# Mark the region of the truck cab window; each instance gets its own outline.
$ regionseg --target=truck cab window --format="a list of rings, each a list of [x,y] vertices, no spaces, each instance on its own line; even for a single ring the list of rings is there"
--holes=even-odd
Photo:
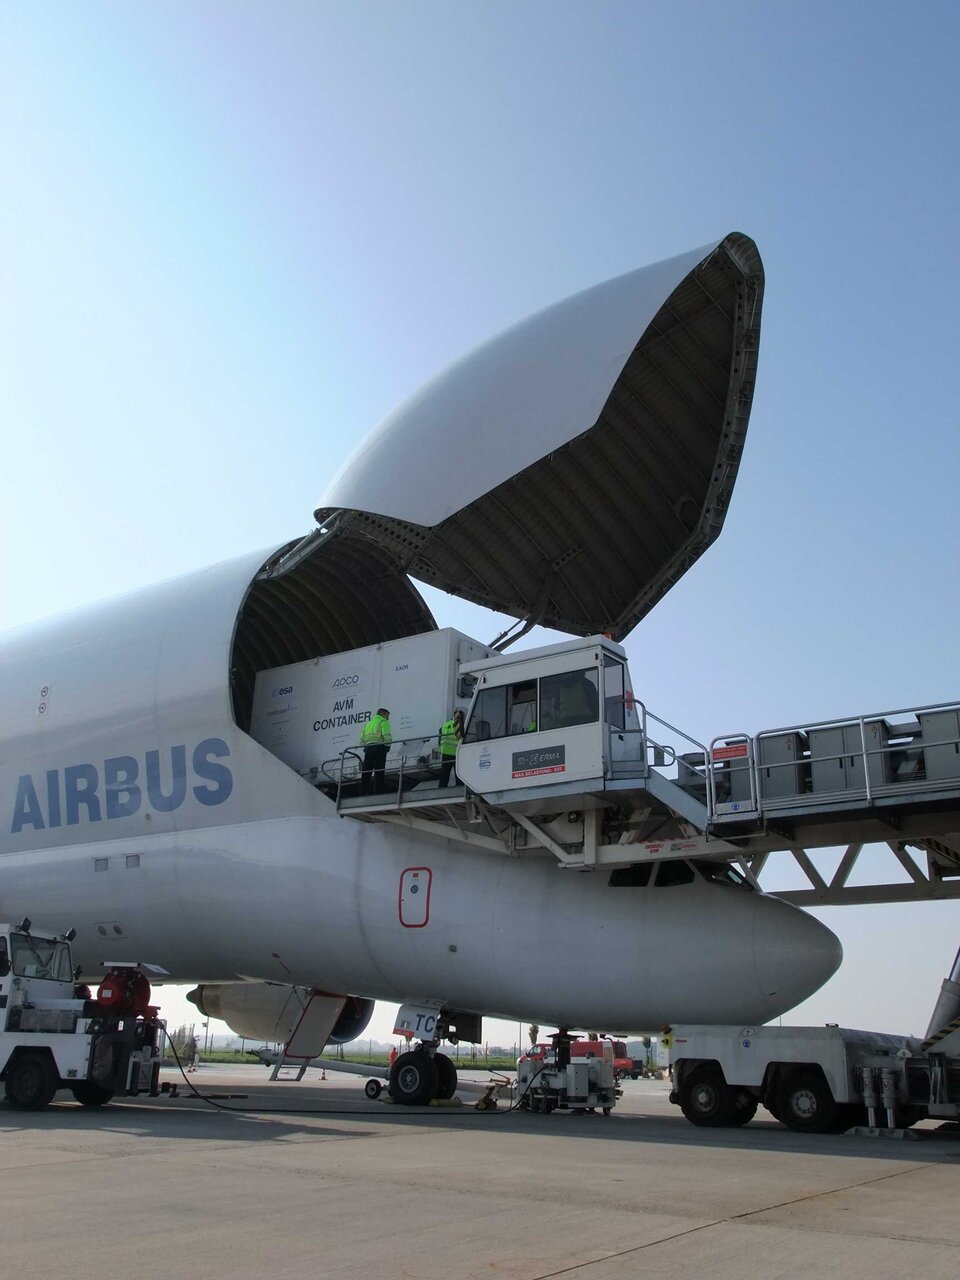
[[[596,668],[588,668],[545,677],[540,680],[540,716],[539,727],[543,730],[566,728],[597,722],[599,715],[599,698],[598,673]]]
[[[504,736],[506,728],[506,687],[496,687],[482,689],[474,702],[464,736],[465,742],[475,742]]]
[[[621,729],[625,728],[625,701],[624,668],[622,663],[605,653],[603,660],[604,698],[604,722],[612,727]]]
[[[10,967],[10,963],[7,948],[6,938],[0,937],[0,977],[4,977],[9,973]]]
[[[482,689],[474,704],[466,730],[464,740],[470,742],[515,735],[535,731],[537,727],[537,680],[529,680],[510,685]]]
[[[511,686],[508,697],[509,734],[531,732],[537,730],[537,684],[534,679]]]
[[[34,938],[28,934],[11,934],[12,964],[15,976],[49,979],[60,981],[70,981],[72,977],[70,951],[66,943]]]

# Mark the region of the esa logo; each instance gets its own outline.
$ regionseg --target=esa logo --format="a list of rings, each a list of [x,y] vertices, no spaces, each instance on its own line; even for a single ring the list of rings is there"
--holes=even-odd
[[[346,687],[355,686],[359,683],[359,674],[355,673],[337,678],[332,684],[331,688],[335,690]]]
[[[281,697],[293,694],[294,690],[294,686],[282,686],[273,690],[273,697]]]

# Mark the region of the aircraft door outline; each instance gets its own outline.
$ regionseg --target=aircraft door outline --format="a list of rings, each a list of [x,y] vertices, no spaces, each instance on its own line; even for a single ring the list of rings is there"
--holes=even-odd
[[[398,903],[399,921],[404,928],[425,928],[429,922],[430,902],[432,883],[432,872],[429,867],[408,867],[401,872],[399,884]]]

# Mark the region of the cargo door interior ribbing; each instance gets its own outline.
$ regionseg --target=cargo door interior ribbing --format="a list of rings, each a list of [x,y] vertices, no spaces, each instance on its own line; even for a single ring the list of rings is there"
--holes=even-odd
[[[386,551],[364,540],[344,539],[319,546],[287,572],[271,573],[297,543],[282,548],[255,578],[239,612],[232,645],[230,676],[235,721],[242,730],[249,731],[256,675],[260,671],[436,629],[436,622],[418,591]]]

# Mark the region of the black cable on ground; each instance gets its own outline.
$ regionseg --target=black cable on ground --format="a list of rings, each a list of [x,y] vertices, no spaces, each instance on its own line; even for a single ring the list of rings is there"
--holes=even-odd
[[[342,1108],[296,1108],[242,1107],[226,1105],[200,1092],[189,1079],[170,1035],[164,1027],[164,1034],[173,1054],[174,1059],[187,1087],[197,1099],[218,1110],[240,1114],[275,1115],[311,1115],[344,1116],[359,1115],[371,1118],[370,1109]],[[519,1108],[520,1098],[508,1108],[502,1110],[498,1107],[480,1111],[475,1107],[449,1108],[450,1116],[462,1117],[467,1115],[480,1116],[496,1115],[503,1118]],[[428,1116],[440,1116],[447,1109],[424,1107],[404,1107],[400,1110],[389,1114],[398,1119],[406,1115]],[[533,1080],[544,1070],[545,1065],[534,1075]]]

